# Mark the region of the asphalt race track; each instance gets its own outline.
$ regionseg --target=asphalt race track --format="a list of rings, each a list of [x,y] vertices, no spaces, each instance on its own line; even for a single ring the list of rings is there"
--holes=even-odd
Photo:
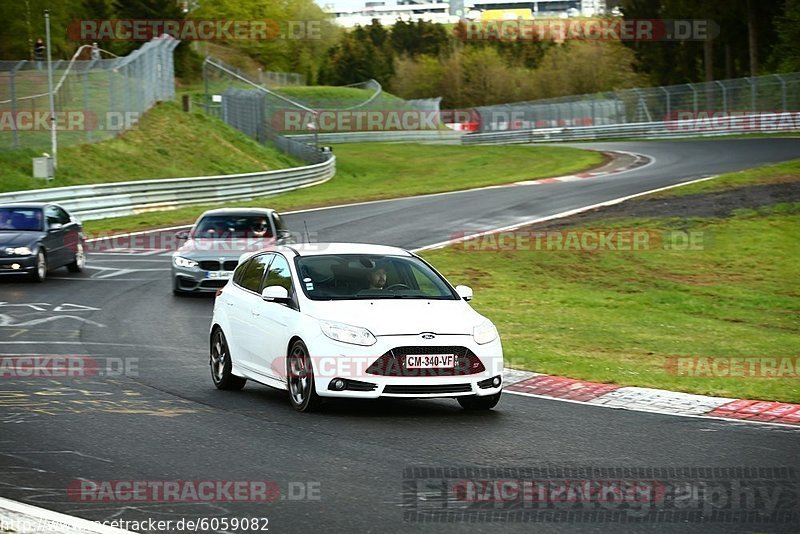
[[[79,379],[46,377],[0,378],[0,496],[95,520],[120,518],[128,520],[233,517],[269,518],[269,532],[556,532],[587,531],[729,532],[754,530],[754,524],[685,522],[676,515],[649,522],[599,522],[578,514],[563,522],[481,521],[420,522],[404,514],[459,505],[414,480],[405,467],[446,467],[522,468],[546,465],[607,468],[800,467],[800,431],[772,426],[621,411],[506,394],[494,412],[479,414],[463,412],[455,401],[334,402],[315,414],[295,414],[283,393],[250,382],[241,393],[216,391],[209,378],[207,339],[213,296],[177,298],[171,294],[168,252],[138,251],[90,254],[88,271],[75,275],[59,269],[43,284],[0,279],[0,335],[2,356],[83,355],[98,363],[97,377]],[[800,139],[764,139],[686,142],[624,142],[577,146],[642,153],[656,158],[649,166],[616,175],[573,182],[495,188],[289,214],[288,225],[298,231],[306,224],[316,239],[385,243],[414,248],[446,240],[456,232],[487,230],[707,176],[800,157]],[[281,495],[272,502],[93,502],[93,493],[68,493],[85,481],[273,481]],[[756,525],[760,531],[796,531],[797,524]]]

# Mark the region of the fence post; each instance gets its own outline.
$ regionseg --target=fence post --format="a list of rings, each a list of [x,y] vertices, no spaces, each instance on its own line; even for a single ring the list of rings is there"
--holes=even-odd
[[[756,110],[756,90],[755,83],[751,77],[744,78],[748,81],[751,89],[751,106],[750,113],[754,113]]]
[[[82,74],[82,83],[84,107],[84,122],[86,141],[91,141],[92,139],[91,128],[86,119],[89,113],[90,103],[89,105],[88,76],[88,72],[94,62],[93,60],[86,68]]]
[[[110,117],[110,112],[116,111],[116,106],[114,100],[115,94],[116,92],[114,88],[115,68],[111,67],[113,68],[108,69],[108,81],[109,101],[108,112],[105,117],[104,128],[108,128],[109,124],[108,124]],[[116,60],[111,60],[114,61],[116,64]]]
[[[204,91],[204,110],[207,115],[210,114],[209,103],[210,99],[208,79],[208,56],[207,56],[203,63],[202,68]]]
[[[782,111],[786,112],[788,111],[787,107],[787,88],[786,83],[782,76],[778,74],[774,74],[775,77],[777,77],[781,85],[782,91],[781,90]]]
[[[130,110],[130,91],[131,89],[128,77],[128,71],[129,65],[125,64],[122,68],[121,73],[122,77],[123,97],[123,108],[126,112]]]
[[[19,148],[19,136],[17,128],[17,113],[16,90],[16,72],[27,62],[23,59],[11,69],[9,77],[10,89],[12,120],[11,122],[12,126],[12,144],[14,148]]]
[[[670,119],[671,107],[671,94],[669,90],[662,86],[658,88],[665,93],[665,117],[668,121]]]
[[[719,86],[721,91],[723,108],[722,111],[727,114],[727,91],[726,87],[721,81],[717,80],[713,83],[715,83]]]
[[[686,85],[689,87],[693,94],[693,113],[696,118],[698,114],[698,95],[696,90],[693,84],[689,83]]]

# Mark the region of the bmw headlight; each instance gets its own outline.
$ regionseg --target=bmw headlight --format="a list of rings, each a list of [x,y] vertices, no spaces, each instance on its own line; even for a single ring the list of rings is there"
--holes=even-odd
[[[342,342],[364,346],[369,346],[375,344],[377,340],[374,336],[368,329],[336,322],[328,321],[320,321],[320,326],[323,333],[331,339]]]
[[[173,256],[173,262],[175,266],[185,268],[193,268],[198,266],[198,262],[190,259],[179,256]]]
[[[13,255],[22,256],[28,256],[32,255],[32,249],[26,246],[21,247],[9,247],[5,249],[5,254],[13,256]]]
[[[494,324],[491,321],[487,320],[473,328],[473,338],[477,344],[486,344],[495,340],[498,336],[497,330]]]

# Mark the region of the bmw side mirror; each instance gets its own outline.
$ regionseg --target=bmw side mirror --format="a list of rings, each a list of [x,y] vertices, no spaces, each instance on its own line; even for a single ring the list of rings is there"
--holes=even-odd
[[[187,240],[189,237],[189,231],[187,230],[181,230],[177,232],[176,231],[175,236],[177,240]]]
[[[457,285],[455,288],[457,293],[463,300],[467,301],[472,300],[473,296],[473,290],[469,286],[463,285]]]
[[[263,300],[270,302],[275,302],[279,303],[286,304],[290,302],[287,289],[281,286],[269,286],[264,288],[261,294]]]
[[[64,226],[60,223],[55,223],[55,222],[49,224],[49,231],[54,231],[59,230]]]
[[[292,236],[292,233],[288,230],[282,229],[277,231],[277,243],[291,244],[295,242]]]

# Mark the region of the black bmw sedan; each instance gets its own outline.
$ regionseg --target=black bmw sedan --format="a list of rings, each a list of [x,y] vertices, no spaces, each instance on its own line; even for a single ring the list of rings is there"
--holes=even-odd
[[[72,272],[81,272],[84,268],[86,260],[86,245],[82,226],[79,220],[58,204],[50,203],[13,203],[0,205],[0,275],[27,275],[34,280],[41,282],[46,278],[48,271],[65,266]]]

